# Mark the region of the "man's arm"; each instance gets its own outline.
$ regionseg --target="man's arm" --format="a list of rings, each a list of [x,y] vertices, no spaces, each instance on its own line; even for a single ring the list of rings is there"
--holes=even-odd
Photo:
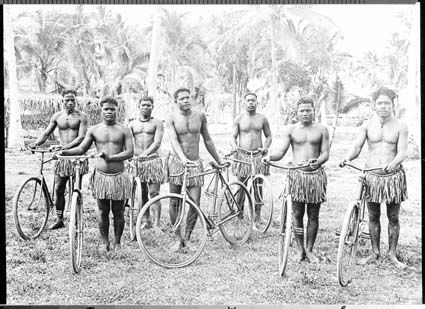
[[[75,147],[79,145],[84,139],[87,132],[88,118],[86,114],[81,112],[81,119],[79,127],[78,136],[74,140],[67,144],[62,147],[63,150],[70,149]]]
[[[134,156],[134,147],[131,132],[129,128],[122,126],[122,131],[124,134],[125,141],[124,142],[124,150],[116,154],[109,155],[105,154],[104,157],[105,161],[111,161],[118,162],[126,160]]]
[[[238,147],[238,142],[237,140],[240,132],[239,130],[239,126],[240,116],[237,116],[234,120],[232,127],[231,136],[230,142],[232,150],[236,150]]]
[[[30,145],[30,148],[34,148],[41,145],[48,139],[49,135],[53,133],[53,132],[57,126],[57,119],[59,115],[60,112],[54,114],[51,119],[46,129],[44,130],[36,141]]]
[[[324,127],[322,127],[322,141],[320,145],[320,155],[313,161],[315,162],[309,162],[311,168],[316,169],[318,168],[329,159],[329,133],[328,128]]]
[[[367,123],[360,128],[359,133],[353,145],[348,153],[345,158],[344,161],[350,161],[358,157],[367,138]]]
[[[174,123],[172,116],[169,116],[166,121],[166,126],[167,130],[170,140],[171,145],[173,150],[177,156],[184,164],[188,161],[190,161],[184,154],[182,149],[178,141],[177,134],[175,130]]]
[[[201,129],[201,134],[203,138],[205,146],[208,151],[214,159],[218,164],[222,164],[222,163],[221,159],[217,153],[215,146],[208,131],[207,120],[205,115],[202,111],[201,116],[201,122],[202,120]]]
[[[276,150],[276,152],[270,155],[269,155],[267,159],[271,161],[278,161],[283,158],[284,154],[285,155],[289,148],[291,140],[291,127],[287,127],[284,131],[282,141],[282,143],[279,149]]]
[[[391,172],[395,170],[397,166],[405,160],[407,156],[408,140],[408,129],[406,125],[402,123],[400,130],[398,139],[397,144],[397,154],[391,162],[387,164],[387,165],[384,169],[389,172]]]
[[[161,144],[164,132],[162,121],[158,120],[155,125],[156,129],[155,128],[155,133],[154,140],[150,146],[143,152],[142,156],[148,156],[151,154],[156,152],[159,148]]]
[[[64,156],[81,155],[88,151],[92,144],[94,140],[93,134],[94,128],[95,127],[91,127],[86,134],[84,139],[79,146],[71,149],[66,150],[62,150],[59,154]]]
[[[263,128],[263,132],[266,138],[264,144],[262,148],[264,149],[265,153],[267,153],[270,146],[272,142],[272,136],[270,126],[267,118],[265,117],[264,116]]]

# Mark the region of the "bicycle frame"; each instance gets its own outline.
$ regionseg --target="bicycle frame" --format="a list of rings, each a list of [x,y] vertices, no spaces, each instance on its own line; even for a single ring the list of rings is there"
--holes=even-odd
[[[217,226],[221,225],[234,218],[237,214],[230,216],[223,220],[216,222],[212,218],[217,216],[217,204],[218,182],[220,181],[221,185],[231,192],[230,187],[228,182],[222,174],[220,170],[221,169],[213,168],[205,171],[196,175],[191,176],[187,176],[188,169],[186,166],[183,175],[183,185],[182,183],[181,193],[183,201],[183,206],[186,205],[186,198],[189,198],[195,204],[194,200],[191,196],[187,189],[187,179],[212,174],[214,174],[213,178],[214,182],[213,201],[213,216],[206,215],[201,208],[199,208],[202,215],[205,219],[207,225],[207,229],[210,236],[211,236],[217,232]],[[179,216],[174,225],[172,230],[175,232],[180,225],[183,219],[183,208]],[[233,200],[239,209],[239,206],[234,195],[231,196]]]

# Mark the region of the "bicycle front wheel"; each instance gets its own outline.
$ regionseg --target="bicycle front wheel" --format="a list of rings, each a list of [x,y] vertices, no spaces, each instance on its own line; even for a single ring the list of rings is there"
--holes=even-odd
[[[284,199],[281,211],[281,218],[279,232],[279,251],[278,255],[279,259],[279,275],[283,277],[286,270],[289,252],[289,248],[291,243],[292,231],[292,200],[290,194]]]
[[[79,273],[81,269],[81,265],[83,245],[83,212],[82,197],[80,191],[74,191],[71,202],[71,207],[69,228],[70,248],[72,266],[75,273]]]
[[[207,235],[206,221],[199,207],[187,198],[184,206],[182,195],[170,193],[157,196],[144,205],[137,218],[136,229],[137,240],[140,247],[149,258],[158,265],[167,268],[176,268],[188,266],[196,260],[202,252],[205,246]],[[162,214],[159,221],[151,226],[142,228],[142,217],[149,211],[151,207],[160,207]]]
[[[13,210],[15,225],[20,236],[26,240],[36,239],[42,232],[46,226],[49,214],[50,206],[48,198],[44,188],[43,187],[41,178],[36,177],[31,177],[23,182],[14,198],[13,205]]]
[[[135,178],[133,182],[133,186],[132,195],[129,201],[128,202],[128,214],[129,232],[129,236],[131,241],[132,241],[136,239],[136,227],[137,217],[140,211],[142,202],[142,192],[141,183],[139,178]]]
[[[217,224],[224,238],[232,245],[240,245],[246,242],[249,238],[252,232],[254,216],[253,215],[253,211],[252,200],[248,190],[244,184],[239,181],[235,181],[230,183],[228,188],[226,185],[220,194],[218,201],[218,218],[219,222]]]
[[[357,202],[352,202],[349,206],[346,212],[343,223],[340,235],[338,250],[337,261],[337,274],[340,285],[344,287],[348,285],[352,279],[353,267],[356,261],[357,245],[359,221],[359,210]]]
[[[254,177],[250,186],[249,190],[251,194],[254,205],[254,228],[258,231],[262,233],[266,233],[271,223],[273,214],[273,200],[272,189],[270,184],[267,178],[263,175],[259,174]]]

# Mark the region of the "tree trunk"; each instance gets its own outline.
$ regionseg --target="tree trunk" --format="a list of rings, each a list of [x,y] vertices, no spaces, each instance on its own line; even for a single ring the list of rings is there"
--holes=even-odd
[[[271,109],[275,111],[275,112],[276,120],[275,118],[277,128],[280,128],[281,124],[280,109],[280,104],[278,103],[277,94],[277,72],[276,65],[275,44],[275,22],[273,17],[271,17],[270,31],[271,37],[271,49],[272,71],[272,86],[271,90],[272,94],[272,104],[273,108]]]
[[[233,99],[232,114],[234,120],[236,116],[236,65],[237,64],[233,63],[233,75],[232,73],[233,81]]]
[[[24,142],[22,134],[22,128],[20,110],[20,103],[17,97],[18,93],[16,69],[16,60],[14,44],[14,36],[12,26],[12,19],[11,14],[12,6],[8,5],[5,5],[4,17],[5,27],[4,43],[7,54],[6,57],[8,63],[9,75],[9,97],[10,107],[8,137],[8,147],[11,148],[24,147]]]
[[[161,27],[160,21],[159,8],[155,9],[152,32],[152,40],[151,44],[149,64],[148,73],[148,95],[155,97],[156,92],[157,73],[159,61],[160,47],[160,25]]]

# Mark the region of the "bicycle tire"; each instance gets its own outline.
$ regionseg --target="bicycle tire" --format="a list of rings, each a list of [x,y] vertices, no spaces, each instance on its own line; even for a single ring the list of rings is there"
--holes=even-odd
[[[142,200],[141,202],[142,191],[140,179],[136,177],[133,182],[133,186],[132,195],[129,201],[128,217],[129,227],[129,237],[132,242],[136,239],[136,227],[137,217],[140,211]]]
[[[231,190],[229,193],[229,189],[226,185],[221,192],[218,199],[218,222],[217,224],[222,234],[226,241],[233,245],[240,245],[246,242],[251,235],[253,228],[253,222],[254,218],[252,200],[247,188],[241,181],[234,181],[229,184]],[[243,224],[243,229],[240,233],[240,228]],[[243,205],[236,206],[236,204],[240,204],[243,203]]]
[[[74,186],[73,182],[73,178],[71,175],[67,181],[67,182],[65,191],[64,196],[69,198],[65,201],[65,208],[64,212],[68,213],[70,212],[72,199]]]
[[[358,202],[351,202],[348,207],[344,219],[340,235],[339,242],[337,260],[337,275],[339,284],[343,287],[347,286],[350,283],[352,279],[349,273],[350,268],[355,264],[355,259],[357,250],[357,246],[359,219],[359,213]]]
[[[25,240],[30,240],[39,237],[45,228],[48,220],[51,205],[48,198],[42,183],[42,178],[36,177],[30,177],[23,182],[19,188],[13,200],[13,208],[14,220],[17,231],[21,238]]]
[[[260,221],[254,219],[254,228],[258,231],[262,233],[266,233],[272,221],[273,213],[273,199],[272,188],[269,181],[264,175],[259,174],[254,177],[250,183],[249,190],[251,194],[254,205],[254,216],[256,216],[256,206],[261,207],[260,217]],[[261,187],[261,195],[259,192]],[[259,180],[262,180],[261,185]]]
[[[83,246],[83,206],[81,193],[77,190],[74,190],[71,203],[69,230],[70,245],[71,261],[74,273],[79,273],[81,269],[82,254]]]
[[[281,218],[279,230],[279,246],[278,250],[279,250],[278,256],[279,260],[279,275],[283,277],[286,270],[288,260],[289,252],[289,248],[291,244],[292,232],[292,202],[291,195],[289,195],[283,200],[283,204],[281,210]]]
[[[176,221],[172,223],[169,215],[160,216],[159,227],[156,231],[154,227],[150,228],[141,228],[143,215],[153,207],[159,204],[163,213],[169,211],[172,202],[182,205],[183,198],[180,194],[169,193],[157,196],[143,206],[138,216],[136,226],[136,235],[139,246],[151,261],[160,266],[166,268],[178,268],[188,266],[196,260],[202,252],[205,246],[207,237],[207,230],[205,218],[203,214],[197,205],[187,198],[185,207],[181,207]],[[179,247],[178,250],[172,246],[178,244],[180,239],[176,234],[186,230],[187,212],[191,206],[195,209],[197,216],[197,221],[191,234],[190,247]],[[177,226],[180,217],[181,217],[180,226]],[[179,232],[174,231],[175,227]]]

